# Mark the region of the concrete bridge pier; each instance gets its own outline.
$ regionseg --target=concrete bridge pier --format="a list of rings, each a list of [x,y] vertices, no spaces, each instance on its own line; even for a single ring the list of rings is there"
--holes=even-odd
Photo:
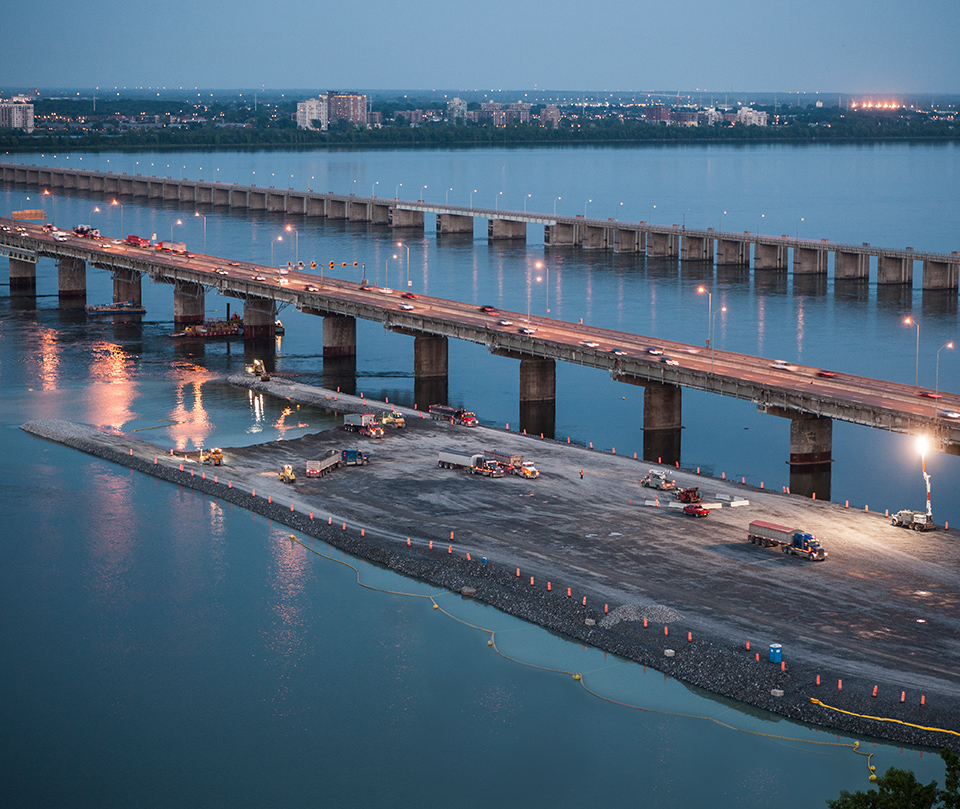
[[[922,277],[922,289],[958,289],[958,268],[960,268],[960,253],[955,252],[951,255],[957,256],[955,261],[936,261],[932,259],[923,260]]]
[[[677,234],[668,232],[647,231],[647,250],[646,252],[648,257],[675,257],[678,255]]]
[[[357,352],[356,347],[356,318],[349,316],[330,314],[323,317],[322,336],[322,350],[324,361],[332,358],[345,357],[355,357]],[[246,332],[246,318],[244,331]]]
[[[644,231],[617,227],[614,231],[614,252],[643,253],[646,249],[646,243]]]
[[[9,274],[11,295],[31,295],[36,293],[36,263],[14,258],[9,258]]]
[[[763,406],[758,409],[764,413],[790,419],[790,452],[789,457],[791,493],[811,497],[815,494],[817,499],[829,500],[831,495],[832,431],[832,419],[810,413],[806,414],[775,406]]]
[[[607,249],[607,237],[608,229],[604,227],[591,226],[583,224],[580,227],[581,232],[580,245],[583,249]]]
[[[788,249],[786,245],[775,243],[756,242],[754,249],[754,267],[758,270],[786,270],[788,265]]]
[[[416,335],[414,339],[414,399],[418,408],[425,411],[432,404],[446,404],[448,400],[448,342],[447,337],[427,335]]]
[[[826,250],[819,248],[795,247],[794,252],[793,275],[807,274],[826,275],[828,267],[828,255]]]
[[[270,340],[275,339],[276,303],[273,299],[250,297],[245,300],[243,317],[244,325],[243,334],[244,342]]]
[[[394,228],[413,228],[423,231],[424,227],[424,212],[421,210],[409,210],[394,206],[389,207],[389,225]]]
[[[714,241],[713,237],[692,236],[684,233],[681,236],[681,244],[680,259],[686,261],[708,261],[712,262],[714,258]]]
[[[205,293],[202,285],[181,281],[174,285],[174,329],[180,332],[185,326],[203,323],[205,317]]]
[[[878,258],[878,269],[877,284],[895,284],[912,285],[913,279],[913,259],[909,257],[904,257],[881,254]]]
[[[519,392],[520,428],[532,435],[542,435],[547,438],[553,438],[555,434],[556,396],[556,361],[548,358],[522,357],[520,361],[520,381]]]
[[[554,225],[544,225],[544,244],[551,246],[573,246],[577,244],[577,230],[575,225],[566,223],[555,223]]]
[[[749,266],[750,260],[749,242],[741,239],[720,236],[717,241],[717,245],[716,262],[718,266],[724,265],[735,266]]]
[[[660,383],[646,383],[644,387],[643,438],[643,460],[671,465],[679,463],[681,455],[681,443],[682,389],[677,386]]]
[[[436,214],[436,232],[438,236],[445,234],[468,234],[472,236],[474,231],[474,221],[473,217],[460,215],[448,214]]]
[[[835,261],[834,274],[835,280],[867,280],[869,276],[869,255],[861,253],[838,250],[835,253]]]
[[[488,240],[507,240],[526,241],[526,223],[521,221],[494,219],[488,219]]]
[[[57,260],[58,272],[58,291],[61,302],[65,299],[86,299],[86,264],[82,259],[68,258],[61,258]]]
[[[139,272],[127,269],[118,269],[113,272],[113,302],[129,301],[138,306],[142,304],[142,277]]]

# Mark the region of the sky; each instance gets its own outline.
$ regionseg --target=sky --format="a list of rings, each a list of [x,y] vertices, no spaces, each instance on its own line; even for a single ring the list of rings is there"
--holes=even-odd
[[[228,3],[193,0],[122,2],[118,0],[49,0],[40,6],[12,2],[2,13],[5,34],[0,52],[0,86],[11,88],[103,88],[145,87],[225,89],[255,88],[504,90],[509,89],[651,90],[858,93],[954,93],[960,90],[960,8],[955,0],[521,0],[364,0],[352,3],[341,0],[234,0]]]

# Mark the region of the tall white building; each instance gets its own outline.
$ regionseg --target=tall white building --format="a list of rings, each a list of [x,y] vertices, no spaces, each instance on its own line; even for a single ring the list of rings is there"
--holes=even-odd
[[[298,128],[305,129],[316,129],[315,122],[319,121],[319,129],[327,131],[329,120],[327,96],[325,94],[317,98],[312,98],[297,104],[296,120]]]
[[[0,128],[21,129],[31,134],[34,130],[34,106],[30,104],[10,102],[0,102]]]
[[[467,109],[467,102],[459,97],[456,97],[447,102],[447,116],[449,120],[462,119],[466,117]]]
[[[757,111],[748,107],[744,107],[737,111],[736,121],[746,125],[767,126],[768,120],[768,113],[764,111]]]

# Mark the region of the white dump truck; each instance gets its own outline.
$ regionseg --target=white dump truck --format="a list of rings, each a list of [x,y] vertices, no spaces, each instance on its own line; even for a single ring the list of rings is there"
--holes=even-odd
[[[340,451],[331,448],[320,460],[307,460],[305,472],[307,477],[321,477],[341,465],[342,459]]]

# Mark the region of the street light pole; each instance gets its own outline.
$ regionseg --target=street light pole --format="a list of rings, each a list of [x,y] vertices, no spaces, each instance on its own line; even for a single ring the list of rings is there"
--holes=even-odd
[[[389,290],[388,277],[388,266],[390,258],[385,260],[385,275],[384,288]],[[397,256],[395,253],[392,258],[396,260]]]
[[[411,284],[409,276],[409,260],[410,256],[409,249],[409,245],[406,245],[402,242],[397,242],[397,246],[402,248],[405,247],[406,249],[406,259],[407,281],[407,286],[408,288]]]
[[[376,181],[372,186],[371,191],[371,197],[375,199],[375,189],[377,184],[378,186],[379,182],[380,181]]]
[[[538,269],[544,269],[545,273],[546,310],[546,316],[549,317],[550,310],[549,307],[549,267],[540,262],[536,262],[535,267]]]
[[[207,252],[206,225],[206,216],[198,212],[195,212],[195,218],[199,217],[203,219],[204,248],[203,252],[206,256]]]
[[[706,293],[708,296],[708,325],[707,346],[712,346],[712,292],[701,286],[698,289],[698,293]]]
[[[936,382],[934,402],[935,404],[934,419],[936,423],[938,416],[939,383],[939,360],[940,352],[945,348],[953,349],[953,342],[948,342],[938,349],[936,357]]]
[[[805,221],[805,220],[802,216],[797,223],[796,236],[797,240],[799,240],[799,226],[801,222]]]
[[[559,196],[555,198],[554,202],[553,211],[555,217],[556,215],[556,205],[557,201],[561,200],[563,198]]]
[[[175,225],[182,225],[182,221],[179,219],[177,219],[176,222],[171,224],[171,236],[170,241],[173,242],[173,229]]]
[[[396,187],[395,192],[395,199],[399,199],[398,193],[399,191],[399,187],[402,187],[403,183],[399,183]]]
[[[95,213],[99,213],[100,211],[99,207],[94,207],[91,211],[89,216],[88,217],[88,226],[92,227],[92,214]],[[172,241],[172,237],[171,235],[171,239]]]
[[[43,196],[50,196],[52,204],[52,217],[51,221],[55,222],[56,217],[55,212],[55,196],[50,193],[48,189],[43,189]]]
[[[713,314],[711,320],[711,325],[710,329],[711,335],[710,341],[711,353],[711,373],[715,372],[714,371],[715,341],[713,336],[715,329],[715,319],[718,314],[726,311],[726,306],[719,308],[718,312]]]
[[[500,191],[495,198],[495,212],[499,213],[498,212],[499,196],[503,195],[503,191]]]
[[[282,241],[283,239],[282,235],[275,237],[275,239],[271,241],[271,268],[275,270],[274,253],[274,246],[276,241]]]
[[[285,229],[288,232],[295,232],[295,243],[296,245],[295,260],[299,268],[299,249],[298,245],[299,239],[299,235],[298,230],[291,225],[287,225]]]
[[[916,325],[916,363],[915,386],[919,387],[919,336],[920,324],[908,316],[903,322],[907,325]]]
[[[449,192],[453,190],[452,186],[446,190],[445,197],[445,204],[449,204]]]
[[[592,202],[592,199],[588,199],[585,203],[584,206],[584,218],[586,218],[587,204]]]
[[[477,189],[473,189],[471,192],[470,197],[470,208],[472,209],[473,207],[472,202],[473,194],[477,192]]]
[[[651,206],[649,219],[648,220],[649,223],[652,224],[653,212],[656,208],[657,207],[655,204]]]
[[[758,218],[756,233],[757,238],[759,238],[760,234],[760,219],[765,218],[765,214],[760,214]]]
[[[423,199],[423,191],[427,189],[428,185],[423,185],[420,192],[420,200],[422,203]]]
[[[727,212],[728,211],[723,211],[720,215],[719,222],[719,226],[718,233],[722,234],[722,218]]]
[[[526,213],[526,209],[527,199],[531,197],[533,195],[528,193],[524,198],[524,213]]]
[[[122,239],[124,238],[123,233],[124,229],[123,224],[123,205],[117,199],[113,199],[110,205],[119,206],[121,213],[121,217],[120,238]]]

